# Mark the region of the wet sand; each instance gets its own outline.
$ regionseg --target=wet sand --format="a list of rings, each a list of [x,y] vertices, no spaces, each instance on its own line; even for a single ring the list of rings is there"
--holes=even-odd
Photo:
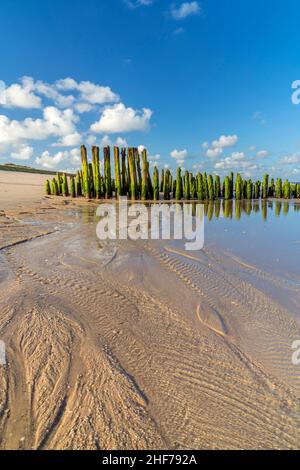
[[[291,364],[291,343],[300,337],[300,320],[295,313],[300,305],[298,284],[285,283],[282,279],[225,252],[206,245],[201,252],[187,254],[180,246],[160,241],[120,241],[100,242],[95,235],[95,203],[43,196],[43,177],[25,174],[22,184],[28,181],[27,200],[22,199],[12,183],[14,174],[0,177],[0,339],[5,342],[8,365],[0,367],[0,448],[9,449],[300,449],[300,412],[299,367]],[[293,306],[279,300],[277,293],[282,292],[281,298],[293,298]],[[7,194],[3,199],[3,177]]]

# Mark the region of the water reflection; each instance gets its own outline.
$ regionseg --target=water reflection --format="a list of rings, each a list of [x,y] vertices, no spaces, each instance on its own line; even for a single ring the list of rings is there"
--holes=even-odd
[[[220,200],[210,201],[203,203],[196,201],[184,202],[176,202],[176,201],[164,203],[169,205],[170,204],[175,206],[175,211],[182,209],[183,204],[185,204],[187,212],[192,214],[192,216],[201,218],[203,213],[207,221],[210,221],[221,218],[239,220],[243,217],[249,217],[260,213],[262,220],[267,221],[270,214],[278,218],[283,217],[288,215],[290,211],[300,212],[300,204],[292,202],[280,200],[276,201],[272,200]],[[83,206],[80,211],[81,220],[85,223],[90,223],[97,222],[96,209],[99,206],[88,207],[90,206]],[[145,203],[149,208],[153,205],[157,205],[160,203],[149,203]],[[129,206],[135,203],[133,201],[128,201]],[[141,204],[140,200],[135,202]]]
[[[210,201],[203,204],[204,215],[208,221],[222,217],[228,219],[232,219],[239,220],[243,217],[249,217],[254,214],[261,213],[262,220],[267,221],[269,215],[274,215],[279,218],[288,215],[289,211],[300,212],[300,204],[286,201],[281,201],[257,200],[253,201],[247,200],[219,200],[217,201]],[[196,207],[200,204],[196,201],[190,203],[192,207],[192,214],[196,217]]]

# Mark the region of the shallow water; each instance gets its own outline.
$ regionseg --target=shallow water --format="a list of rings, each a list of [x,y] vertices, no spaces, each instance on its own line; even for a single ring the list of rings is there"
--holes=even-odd
[[[229,210],[218,216],[215,204],[213,216],[206,216],[205,235],[205,245],[215,247],[219,247],[239,257],[247,263],[252,264],[269,272],[294,281],[300,286],[300,205],[287,202],[276,202],[271,201],[255,203],[242,202],[238,204],[229,204]]]

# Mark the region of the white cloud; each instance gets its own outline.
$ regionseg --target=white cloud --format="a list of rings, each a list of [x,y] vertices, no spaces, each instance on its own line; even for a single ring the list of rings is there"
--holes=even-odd
[[[74,79],[70,78],[64,78],[66,79],[61,79],[57,81],[56,80],[56,85],[57,89],[65,91],[68,91],[76,89],[77,85],[77,83]]]
[[[81,94],[81,100],[93,104],[102,104],[110,102],[114,102],[119,101],[119,96],[112,92],[111,88],[102,86],[96,85],[88,81],[84,81],[77,85],[77,89]]]
[[[121,147],[127,147],[128,145],[128,144],[125,138],[119,137],[116,140],[115,145]]]
[[[32,147],[25,144],[21,144],[23,145],[15,146],[16,150],[11,153],[11,157],[14,159],[24,161],[28,160],[33,156],[34,150]]]
[[[54,169],[58,167],[60,163],[66,159],[69,154],[68,151],[60,152],[57,153],[53,156],[50,155],[49,151],[44,151],[41,156],[36,158],[35,162],[44,168],[49,169]]]
[[[176,160],[180,159],[182,160],[187,157],[188,153],[186,149],[180,150],[174,149],[170,154],[171,157],[176,159]]]
[[[81,157],[79,148],[74,148],[69,152],[70,156],[70,161],[73,165],[78,167],[81,166]]]
[[[223,149],[218,147],[214,148],[212,148],[207,150],[206,152],[206,156],[210,158],[216,158],[220,156],[223,153]]]
[[[75,104],[74,107],[77,112],[81,114],[89,112],[93,110],[94,106],[92,104],[83,102],[79,102]]]
[[[91,111],[95,105],[100,105],[119,101],[119,96],[112,91],[110,87],[98,85],[89,81],[84,81],[77,83],[74,79],[70,78],[63,79],[51,84],[44,82],[40,80],[36,81],[31,77],[22,77],[19,84],[14,83],[7,87],[4,82],[0,81],[0,105],[9,108],[22,108],[26,109],[42,107],[42,97],[53,102],[51,104],[63,109],[72,107],[73,105],[77,112],[82,113]]]
[[[110,138],[109,135],[104,135],[101,140],[100,146],[103,147],[108,146],[112,146],[127,147],[128,145],[126,139],[125,139],[121,137],[117,137],[117,138],[115,141]],[[96,137],[94,141],[93,143],[95,143],[96,139]]]
[[[96,141],[96,136],[93,135],[89,135],[86,139],[87,144],[90,145],[94,145]]]
[[[236,144],[238,140],[238,136],[234,134],[235,135],[227,135],[229,136],[222,135],[218,138],[220,139],[215,140],[212,142],[212,146],[215,148],[227,148],[235,145]]]
[[[149,156],[148,158],[150,162],[155,162],[159,161],[161,157],[160,154],[156,154],[152,156]]]
[[[53,144],[52,146],[55,147],[70,147],[78,145],[81,143],[82,139],[81,135],[77,132],[74,132],[74,133],[63,136],[58,142]]]
[[[299,154],[295,153],[294,154],[285,156],[280,160],[280,163],[286,165],[294,164],[296,163],[300,163],[300,158]]]
[[[257,169],[257,165],[250,160],[247,160],[244,152],[233,152],[230,156],[225,158],[225,159],[215,163],[215,168],[221,170],[232,170],[230,169],[239,170],[243,169],[246,170],[253,170]]]
[[[96,133],[111,133],[124,132],[143,131],[147,130],[152,114],[152,110],[145,108],[141,111],[135,110],[129,106],[127,109],[123,103],[119,103],[105,109],[101,115],[100,120],[91,125],[90,130]]]
[[[142,6],[146,6],[150,5],[155,1],[153,0],[125,0],[125,2],[128,7],[133,9]]]
[[[8,87],[7,88],[4,82],[0,82],[0,105],[8,108],[12,108],[35,109],[41,108],[41,98],[37,96],[33,93],[33,83],[30,79],[24,78],[21,80],[21,84],[13,84]]]
[[[199,14],[201,10],[199,3],[197,1],[194,1],[190,2],[183,2],[180,6],[176,7],[174,5],[171,9],[171,16],[176,20],[181,20],[189,16]]]
[[[140,153],[141,155],[143,151],[148,149],[143,145],[139,145],[138,148],[139,155]]]
[[[55,105],[61,108],[69,108],[74,103],[75,99],[76,98],[72,95],[63,95],[58,92],[55,86],[56,85],[51,85],[39,80],[39,81],[33,83],[33,89],[38,93],[55,103]]]
[[[48,107],[44,109],[42,119],[38,118],[38,119],[27,118],[23,121],[11,120],[5,115],[0,115],[0,144],[10,144],[17,143],[23,140],[42,140],[54,136],[61,137],[75,133],[75,124],[78,120],[73,111],[69,109],[62,111],[54,107]]]
[[[83,106],[84,103],[88,103],[92,105],[110,103],[119,101],[119,96],[112,91],[110,87],[98,85],[93,83],[89,81],[84,81],[77,83],[73,78],[68,78],[61,80],[57,81],[56,84],[57,89],[65,91],[70,91],[72,90],[80,92],[79,103],[79,109],[84,109]]]
[[[238,141],[238,137],[235,133],[234,135],[227,135],[229,136],[222,135],[211,143],[211,148],[209,148],[209,143],[205,141],[202,145],[203,149],[207,149],[205,155],[210,158],[217,158],[221,156],[223,152],[224,148],[228,148],[235,145]]]
[[[260,158],[264,158],[268,156],[269,154],[270,153],[266,150],[261,150],[257,152],[256,157]]]
[[[57,169],[63,163],[70,163],[76,167],[78,167],[81,165],[81,161],[80,152],[79,148],[75,148],[71,150],[61,151],[53,155],[47,150],[43,152],[41,156],[36,158],[35,161],[36,163],[46,169]]]

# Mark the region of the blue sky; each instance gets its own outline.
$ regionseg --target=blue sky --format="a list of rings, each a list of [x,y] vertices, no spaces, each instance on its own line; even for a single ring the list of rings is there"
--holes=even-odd
[[[12,162],[56,169],[76,169],[79,164],[79,147],[81,143],[102,145],[106,143],[147,147],[152,165],[176,167],[177,163],[184,168],[224,174],[231,169],[255,177],[265,171],[277,176],[288,176],[294,180],[300,180],[300,106],[292,103],[292,83],[300,77],[299,49],[300,37],[300,5],[298,0],[208,0],[198,1],[140,0],[1,0],[0,37],[0,162]]]

